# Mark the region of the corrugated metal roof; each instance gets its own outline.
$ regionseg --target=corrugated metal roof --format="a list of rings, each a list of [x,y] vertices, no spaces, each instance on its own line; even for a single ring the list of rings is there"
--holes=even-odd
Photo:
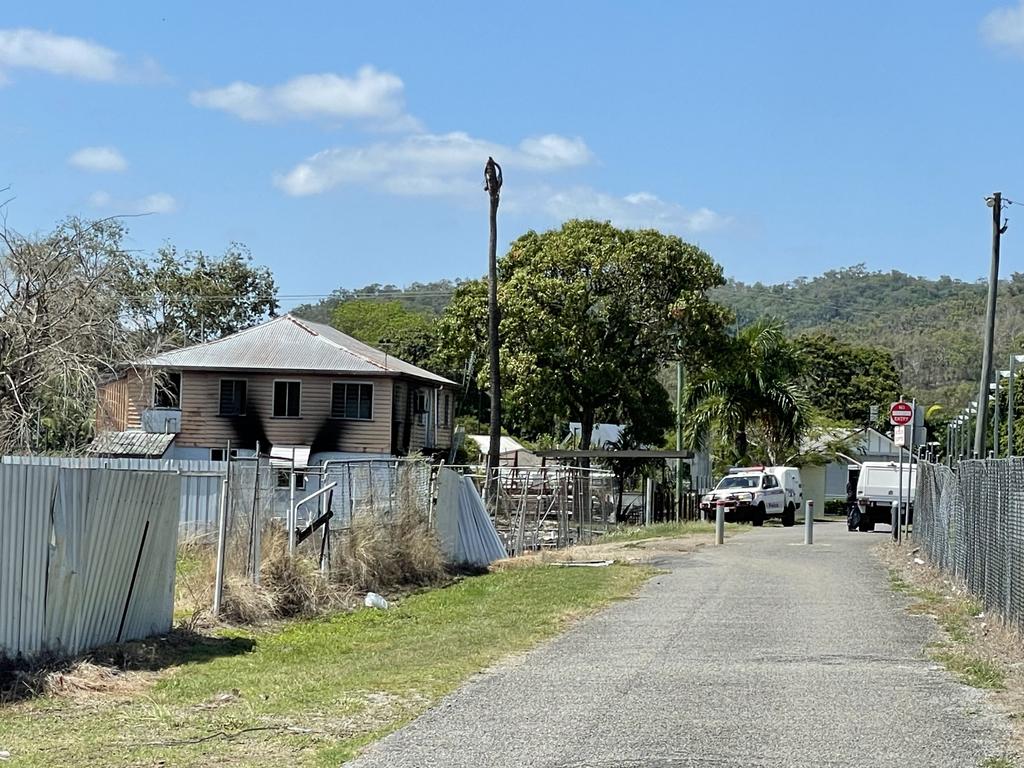
[[[313,372],[324,373],[378,375],[391,373],[402,374],[437,383],[455,384],[449,380],[387,354],[328,326],[299,319],[291,315],[284,315],[267,322],[211,342],[172,351],[141,361],[142,366],[196,369]]]
[[[101,432],[88,447],[88,454],[118,457],[158,458],[165,454],[175,438],[175,434],[149,433],[138,430],[116,432]]]

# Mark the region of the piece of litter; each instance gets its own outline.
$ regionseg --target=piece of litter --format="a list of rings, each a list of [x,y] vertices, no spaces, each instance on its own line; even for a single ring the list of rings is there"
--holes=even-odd
[[[612,560],[602,560],[600,561],[569,561],[557,563],[557,565],[564,567],[604,567],[612,565],[614,561]]]
[[[914,563],[920,565],[924,565],[925,561],[919,558],[914,558]]]
[[[978,619],[984,618],[984,614],[983,612],[976,615],[975,618]]]
[[[389,609],[389,602],[379,594],[373,592],[369,592],[364,599],[364,606],[380,609]]]
[[[5,750],[0,750],[0,760],[4,760],[5,761],[10,759],[10,752]]]

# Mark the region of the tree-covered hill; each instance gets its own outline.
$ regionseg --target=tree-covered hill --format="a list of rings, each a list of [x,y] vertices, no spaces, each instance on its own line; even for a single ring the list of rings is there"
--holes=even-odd
[[[716,291],[716,298],[734,311],[740,327],[768,314],[782,319],[791,335],[808,331],[825,332],[844,341],[890,349],[901,375],[906,393],[926,401],[958,406],[975,397],[980,369],[986,293],[985,282],[968,283],[943,276],[935,280],[897,272],[869,272],[862,266],[856,266],[778,285],[745,284],[734,281]],[[1024,275],[1015,273],[1000,285],[996,334],[996,366],[1006,368],[1011,350],[1020,351],[1024,332]]]
[[[959,407],[976,396],[986,292],[984,281],[970,283],[946,277],[931,279],[897,272],[872,272],[859,265],[781,284],[745,284],[734,280],[713,292],[714,297],[735,312],[738,327],[744,327],[765,316],[782,319],[789,336],[822,332],[846,342],[890,350],[900,372],[906,394],[927,402]],[[336,308],[346,300],[377,297],[399,301],[408,309],[435,317],[443,311],[460,280],[441,280],[402,287],[376,284],[356,289],[340,289],[318,303],[296,307],[294,313],[312,320],[329,323]],[[1014,273],[1000,284],[997,325],[997,367],[1006,368],[1011,350],[1021,351],[1024,338],[1024,274]]]

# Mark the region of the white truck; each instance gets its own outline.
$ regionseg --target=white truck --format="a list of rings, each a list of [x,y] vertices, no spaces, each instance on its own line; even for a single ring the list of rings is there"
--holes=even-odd
[[[890,525],[892,521],[893,507],[898,506],[900,491],[899,465],[894,462],[865,462],[861,467],[856,493],[856,505],[852,505],[848,512],[848,530],[865,532],[872,531],[878,523]],[[907,461],[903,467],[903,487],[904,509],[908,511],[912,522],[917,470]]]
[[[803,503],[803,492],[799,469],[794,467],[734,467],[720,481],[714,490],[702,497],[701,508],[708,519],[714,519],[719,502],[724,507],[725,519],[730,522],[750,522],[755,526],[761,526],[767,518],[779,518],[784,526],[792,526],[795,522],[795,512]]]

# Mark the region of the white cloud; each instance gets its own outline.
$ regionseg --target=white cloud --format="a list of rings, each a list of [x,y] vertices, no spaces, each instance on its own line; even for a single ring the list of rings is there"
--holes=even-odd
[[[461,131],[444,134],[417,134],[395,141],[378,143],[367,146],[328,149],[313,155],[275,181],[289,195],[302,196],[322,193],[341,185],[358,185],[379,188],[394,194],[424,196],[459,195],[481,188],[483,167],[488,157],[493,156],[506,170],[549,171],[586,164],[593,158],[583,139],[549,135],[525,139],[515,148],[476,138]]]
[[[534,194],[532,200],[516,202],[522,205],[539,205],[547,214],[560,221],[572,218],[591,218],[610,221],[617,226],[625,228],[654,228],[666,231],[701,233],[721,228],[730,222],[729,218],[705,207],[690,209],[673,202],[666,201],[648,192],[640,192],[620,197],[601,192],[588,187],[575,187],[567,190],[553,191],[540,191]]]
[[[981,23],[981,32],[983,37],[991,46],[1005,49],[1024,56],[1024,0],[1020,1],[1016,7],[1006,7],[993,10],[984,17]]]
[[[87,80],[111,81],[119,78],[119,54],[99,44],[80,38],[59,35],[34,29],[21,28],[17,29],[0,29],[0,69],[26,68],[40,70],[59,75],[65,75]]]
[[[378,70],[371,66],[363,66],[353,78],[330,73],[300,75],[280,85],[266,87],[238,81],[221,88],[193,92],[190,96],[191,103],[199,107],[222,110],[248,121],[268,121],[288,119],[313,119],[360,120],[378,124],[382,127],[398,127],[405,130],[416,130],[419,123],[404,113],[404,84],[398,76]]]
[[[169,194],[163,193],[157,193],[146,196],[137,202],[137,209],[139,213],[154,213],[161,214],[172,213],[178,209],[178,203],[176,199]]]
[[[127,161],[116,148],[109,146],[98,146],[96,147],[85,147],[77,151],[70,156],[68,162],[72,165],[83,170],[102,172],[121,172],[127,168]]]
[[[96,208],[109,209],[116,215],[161,214],[175,213],[179,206],[177,201],[172,195],[165,193],[156,193],[132,200],[116,200],[106,191],[96,191],[90,195],[88,201],[90,205]]]

